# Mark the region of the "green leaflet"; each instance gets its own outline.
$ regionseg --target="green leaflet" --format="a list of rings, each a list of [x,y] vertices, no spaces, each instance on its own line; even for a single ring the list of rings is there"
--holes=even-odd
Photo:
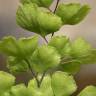
[[[75,82],[72,76],[71,77],[68,73],[62,72],[57,72],[53,74],[52,77],[52,88],[55,95],[56,96],[69,96],[76,91],[77,87]]]
[[[26,57],[31,56],[38,46],[38,36],[32,36],[34,37],[24,38],[19,39],[18,44],[19,45],[21,50],[22,50],[22,55]]]
[[[5,54],[9,56],[12,56],[20,58],[24,58],[29,56],[32,55],[32,54],[37,47],[38,43],[38,39],[37,36],[26,38],[22,38],[18,40],[17,40],[13,37],[9,36],[4,38],[0,41],[0,52]]]
[[[72,16],[68,22],[70,22],[68,23],[72,25],[80,23],[87,15],[89,13],[90,9],[91,8],[87,5],[83,5],[77,13],[73,16]]]
[[[3,92],[5,93],[1,96],[11,96],[9,92]]]
[[[63,24],[66,24],[73,25],[77,24],[82,21],[89,12],[89,8],[90,9],[88,5],[83,5],[83,6],[79,4],[75,3],[70,3],[72,4],[60,4],[57,9],[56,14],[62,18]]]
[[[76,92],[77,86],[76,88],[76,84],[73,78],[73,77],[68,74],[64,72],[57,72],[53,74],[51,78],[49,75],[45,76],[45,77],[41,84],[40,88],[37,87],[37,83],[36,83],[35,79],[31,80],[28,85],[28,89],[31,95],[32,93],[32,96],[70,96],[75,90]]]
[[[15,57],[10,56],[9,58],[8,56],[7,63],[7,67],[11,73],[17,74],[23,72],[25,72],[29,70],[27,63],[25,61]]]
[[[96,49],[91,49],[90,52],[90,54],[86,56],[81,56],[83,57],[78,58],[81,62],[83,64],[96,64]]]
[[[66,60],[64,64],[64,61],[63,63],[59,65],[58,70],[66,72],[70,74],[74,74],[73,75],[77,73],[77,71],[78,73],[81,67],[81,63],[78,59],[78,61],[74,60],[73,61],[69,60],[69,62],[67,61]]]
[[[1,95],[5,92],[9,90],[10,90],[10,89],[13,85],[15,82],[15,77],[12,75],[11,75],[8,73],[1,71],[0,72],[0,95]],[[6,94],[7,94],[7,93],[6,92]],[[6,95],[5,94],[5,96],[6,96]]]
[[[96,56],[96,50],[92,48],[90,44],[85,41],[84,39],[80,38],[76,39],[72,44],[67,37],[63,36],[55,36],[57,37],[53,37],[49,43],[48,45],[53,46],[58,51],[61,56],[61,61],[59,65],[58,70],[59,70],[73,74],[78,72],[79,71],[82,64],[91,64],[96,63],[96,58],[95,60]]]
[[[0,53],[5,53],[3,54],[14,56],[18,56],[20,54],[16,51],[18,50],[16,39],[14,37],[8,36],[9,37],[4,37],[0,42]]]
[[[31,80],[28,85],[28,88],[30,95],[35,96],[54,96],[53,91],[51,87],[51,79],[49,75],[47,76],[45,76],[42,83],[41,84],[40,88],[37,87],[37,83],[36,83],[35,79]]]
[[[62,71],[74,74],[80,70],[80,61],[74,60],[72,59],[71,52],[72,48],[71,43],[69,40],[70,39],[64,36],[55,36],[57,37],[53,37],[49,43],[49,45],[55,47],[57,50],[61,55],[61,63],[58,68],[58,70],[62,70]]]
[[[0,43],[0,51],[8,56],[7,62],[7,66],[10,71],[11,72],[16,74],[20,72],[23,72],[28,71],[28,65],[26,64],[25,59],[30,59],[33,53],[36,49],[38,45],[38,40],[37,36],[26,38],[22,38],[18,40],[17,41],[14,37],[8,36],[10,37],[7,37],[1,40]]]
[[[20,0],[21,3],[24,4],[36,3],[38,6],[44,7],[48,7],[52,4],[53,0]]]
[[[70,54],[70,43],[69,38],[68,38],[65,36],[57,36],[53,37],[50,41],[48,45],[51,46],[55,47],[59,53],[62,57],[66,55]]]
[[[85,41],[84,39],[80,38],[79,38],[73,42],[70,47],[71,51],[68,53],[70,53],[69,56],[62,58],[62,61],[59,68],[60,68],[60,70],[71,73],[75,73],[79,71],[81,65],[84,64],[96,64],[96,50],[92,48],[90,44]]]
[[[82,91],[80,93],[78,96],[96,96],[96,87],[95,86],[91,86],[91,85],[87,87]]]
[[[24,84],[19,84],[17,85],[12,87],[10,91],[10,92],[12,95],[13,96],[30,96],[28,92],[28,90]]]
[[[49,11],[49,10],[42,8],[38,7],[36,4],[32,4],[32,3],[30,4],[25,4],[21,6],[18,7],[20,8],[18,8],[16,16],[16,20],[18,24],[19,25],[23,28],[30,31],[38,34],[44,37],[46,35],[57,31],[62,26],[62,22],[60,17],[55,15],[56,14],[54,14],[50,12]]]
[[[90,44],[83,39],[81,38],[79,38],[75,40],[72,44],[72,51],[71,52],[74,57],[76,56],[77,57],[85,56],[89,54],[90,54],[92,48]]]
[[[60,62],[60,56],[57,51],[56,51],[54,47],[49,46],[45,45],[44,45],[40,47],[33,53],[32,58],[32,65],[33,69],[37,71],[38,72],[42,72],[48,70],[49,68],[53,68],[57,66],[58,66],[58,65]]]

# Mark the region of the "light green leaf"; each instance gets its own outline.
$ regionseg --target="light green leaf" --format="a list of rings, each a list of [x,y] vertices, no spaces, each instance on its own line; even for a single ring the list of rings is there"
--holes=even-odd
[[[89,51],[91,52],[87,55],[81,56],[76,58],[77,60],[81,62],[81,64],[96,64],[96,49],[90,49]]]
[[[85,56],[89,54],[90,54],[92,48],[90,44],[85,41],[84,39],[80,38],[79,38],[75,40],[72,45],[72,54],[75,58],[76,55],[76,57]]]
[[[83,91],[82,90],[78,96],[96,96],[96,87],[94,86],[90,86],[86,87]]]
[[[20,38],[18,41],[18,45],[20,48],[22,52],[22,57],[24,58],[25,56],[27,58],[28,57],[29,58],[31,56],[38,46],[38,36],[34,36],[32,37],[24,38]],[[20,53],[19,54],[20,56]],[[24,56],[24,57],[23,57],[23,56]]]
[[[60,56],[57,51],[56,51],[54,47],[49,46],[45,45],[44,45],[40,47],[33,53],[32,60],[32,66],[34,69],[35,70],[38,72],[42,72],[48,70],[49,68],[53,68],[57,66],[58,66],[58,65],[60,62]]]
[[[15,57],[10,56],[9,58],[8,56],[7,63],[7,67],[11,73],[17,74],[23,72],[25,72],[29,70],[27,63],[25,61]]]
[[[51,12],[50,13],[48,9],[41,8],[39,7],[35,4],[25,4],[21,6],[20,5],[17,11],[16,18],[18,25],[25,29],[38,34],[44,37],[45,35],[58,31],[58,29],[62,26],[62,22],[60,17],[58,16],[57,16]]]
[[[57,37],[53,37],[49,43],[48,45],[55,47],[58,52],[59,52],[62,57],[66,55],[69,55],[70,53],[70,43],[69,39],[65,36],[55,36]]]
[[[5,54],[9,56],[15,56],[13,57],[23,58],[24,60],[24,58],[29,56],[32,55],[32,54],[37,47],[38,43],[38,41],[37,36],[26,38],[22,38],[18,40],[17,40],[13,37],[11,36],[10,36],[3,38],[0,42],[0,52]]]
[[[51,87],[51,80],[50,76],[45,76],[41,84],[40,88],[38,88],[37,84],[35,80],[36,79],[31,80],[28,85],[28,89],[30,94],[32,94],[32,96],[54,96],[53,93],[53,91]]]
[[[64,64],[64,61],[63,63],[59,65],[58,70],[72,74],[75,74],[80,71],[81,66],[81,62],[78,60],[79,61],[73,60],[74,61],[69,60],[69,62],[67,61],[66,60]]]
[[[11,36],[7,36],[9,37],[4,37],[0,42],[0,52],[5,54],[8,55],[14,56],[18,56],[19,52],[19,47],[18,49],[17,43],[15,38]]]
[[[24,4],[36,3],[38,6],[47,7],[48,7],[52,4],[53,0],[20,0],[21,3]]]
[[[52,88],[55,95],[56,96],[69,96],[76,91],[77,87],[75,81],[72,76],[71,77],[68,73],[62,72],[57,72],[53,74],[52,77]]]
[[[38,17],[37,20],[39,25],[41,29],[41,31],[44,37],[46,35],[57,31],[61,28],[62,24],[61,18],[58,16],[57,16],[51,12],[47,12],[47,9],[46,12],[40,12]],[[42,10],[41,9],[41,11],[42,11]],[[47,18],[44,18],[45,17]],[[50,21],[50,22],[49,23],[49,21]],[[45,34],[45,32],[46,32],[46,33]]]
[[[12,95],[8,92],[3,92],[5,93],[1,96],[10,96]]]
[[[17,85],[12,87],[10,93],[11,91],[12,96],[30,96],[28,92],[28,90],[24,84],[19,84]]]
[[[8,36],[10,37],[6,37],[0,41],[0,51],[8,56],[8,58],[7,62],[8,60],[7,64],[8,62],[7,66],[10,71],[11,72],[16,74],[22,72],[28,71],[28,67],[26,63],[26,59],[31,59],[31,57],[33,53],[36,49],[38,45],[38,40],[37,36],[26,38],[22,38],[18,40],[17,41],[14,37]]]
[[[0,95],[3,94],[5,93],[3,92],[9,91],[7,90],[11,90],[10,89],[13,85],[15,82],[15,77],[12,75],[8,73],[1,71],[0,72]]]
[[[80,23],[88,14],[90,10],[90,7],[87,5],[83,5],[80,9],[69,21],[69,23],[73,25],[76,24]]]
[[[89,9],[90,9],[88,5],[83,5],[83,6],[79,4],[75,3],[70,3],[72,4],[60,4],[57,9],[56,14],[62,18],[63,24],[67,24],[72,25],[77,24],[84,19],[87,14],[89,13]]]

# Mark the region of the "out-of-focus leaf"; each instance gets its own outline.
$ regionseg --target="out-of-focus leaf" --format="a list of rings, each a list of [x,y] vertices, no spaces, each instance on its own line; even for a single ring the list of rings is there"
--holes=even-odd
[[[60,17],[54,14],[47,9],[41,10],[43,9],[39,7],[35,4],[34,4],[30,3],[32,4],[25,4],[21,6],[20,5],[17,11],[16,18],[18,25],[19,25],[23,28],[30,31],[38,34],[44,37],[46,35],[57,31],[62,25],[62,21]]]
[[[82,90],[78,96],[96,96],[96,87],[94,86],[90,86],[86,87],[83,91]]]
[[[50,76],[45,76],[41,84],[40,88],[39,89],[35,80],[36,79],[31,80],[28,85],[28,88],[30,95],[35,96],[54,96],[53,93],[53,91],[51,87],[51,80]]]
[[[7,37],[0,41],[0,52],[1,52],[7,55],[8,57],[7,64],[8,62],[7,66],[10,71],[10,72],[15,73],[23,72],[28,71],[28,66],[26,62],[26,59],[31,59],[31,57],[33,53],[36,49],[38,45],[38,40],[37,36],[26,38],[22,38],[18,40],[17,40],[13,37],[9,37],[11,36]]]
[[[28,71],[28,67],[27,63],[23,60],[19,59],[15,57],[9,56],[11,57],[8,57],[7,63],[7,67],[11,73],[18,74],[19,73]]]
[[[75,58],[75,56],[78,57],[86,56],[86,55],[90,54],[92,48],[90,44],[83,39],[81,38],[79,38],[75,40],[72,44],[72,54]]]
[[[11,89],[10,88],[14,85],[15,81],[15,77],[12,75],[3,71],[0,71],[0,95],[5,94],[3,93],[7,91]]]
[[[48,7],[52,4],[53,0],[20,0],[21,3],[24,4],[36,3],[38,6],[44,7]]]
[[[11,36],[7,36],[9,37],[4,37],[0,42],[0,52],[5,54],[8,55],[14,56],[18,56],[19,52],[18,54],[19,50],[19,47],[18,49],[17,43],[15,38]]]
[[[9,56],[14,56],[15,57],[22,58],[29,57],[31,54],[32,56],[32,54],[37,47],[38,43],[38,41],[37,36],[32,37],[28,38],[22,38],[18,40],[17,40],[13,37],[9,36],[4,38],[0,41],[0,52],[5,54]]]
[[[69,21],[69,23],[73,25],[76,24],[80,23],[88,14],[90,10],[90,7],[87,5],[83,5],[80,9]]]
[[[38,46],[38,36],[34,36],[32,37],[26,38],[22,38],[18,40],[18,46],[20,47],[21,51],[22,54],[21,54],[24,59],[24,57],[29,58],[31,56]],[[20,53],[19,54],[20,56]]]
[[[57,37],[53,37],[49,43],[49,45],[55,47],[58,52],[59,52],[62,57],[66,55],[69,55],[70,51],[70,43],[69,39],[65,36],[55,36]]]
[[[5,93],[1,96],[10,96],[12,95],[8,92],[3,92]],[[1,94],[0,93],[0,95],[1,95]]]
[[[17,85],[12,87],[10,93],[11,91],[12,96],[30,96],[28,92],[28,90],[24,84],[19,84]]]
[[[89,12],[89,8],[90,9],[88,5],[83,5],[83,6],[79,4],[73,3],[69,4],[60,4],[57,9],[56,14],[62,18],[63,24],[66,24],[73,25],[77,24],[83,20]]]
[[[54,47],[44,45],[40,47],[33,53],[32,58],[32,66],[34,69],[35,70],[38,72],[42,72],[48,70],[49,68],[53,68],[57,66],[58,66],[58,65],[60,62],[60,56]]]
[[[68,73],[62,72],[57,72],[53,74],[52,77],[52,84],[51,82],[52,86],[53,92],[55,95],[56,96],[69,96],[76,91],[77,87],[75,81],[72,76],[71,77]]]
[[[80,61],[72,60],[74,61],[68,60],[70,61],[65,61],[65,64],[63,61],[63,63],[59,65],[58,70],[65,72],[67,72],[71,74],[76,74],[78,71],[79,73],[79,71],[81,67],[81,62]]]

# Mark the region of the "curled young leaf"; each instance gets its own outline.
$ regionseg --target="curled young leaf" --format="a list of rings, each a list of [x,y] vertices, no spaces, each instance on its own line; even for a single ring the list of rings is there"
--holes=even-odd
[[[3,71],[0,71],[0,95],[5,94],[3,93],[7,91],[11,89],[10,88],[14,85],[15,81],[15,77],[12,75]]]
[[[33,53],[32,58],[32,66],[34,69],[35,70],[38,72],[42,72],[48,70],[49,68],[53,68],[57,66],[58,66],[58,65],[60,62],[60,56],[57,51],[56,51],[54,47],[49,46],[45,45],[44,45],[40,47]]]
[[[38,88],[37,83],[35,79],[31,80],[30,81],[28,84],[28,89],[31,96],[32,93],[32,96],[54,96],[53,91],[51,87],[51,80],[50,76],[45,76],[41,84],[40,88]]]
[[[48,7],[52,4],[53,0],[20,0],[21,3],[24,4],[36,3],[38,6],[44,7]]]
[[[76,91],[77,87],[75,81],[72,76],[71,77],[68,73],[62,72],[57,72],[53,74],[52,77],[52,84],[51,82],[52,86],[53,92],[55,96],[69,96]]]
[[[17,11],[16,18],[18,25],[19,25],[23,28],[30,31],[38,34],[44,37],[45,35],[55,32],[62,26],[62,22],[60,17],[58,16],[57,16],[51,12],[49,12],[49,10],[42,8],[45,10],[41,10],[43,9],[39,7],[35,4],[25,4],[21,6],[20,5]]]
[[[66,24],[73,25],[77,24],[82,21],[89,12],[90,9],[88,5],[83,5],[83,6],[79,4],[75,3],[70,3],[72,4],[60,4],[57,9],[56,14],[62,18],[63,24]]]
[[[82,90],[78,96],[96,96],[96,87],[94,86],[90,86],[92,85],[88,86],[84,89],[83,88],[83,92]]]

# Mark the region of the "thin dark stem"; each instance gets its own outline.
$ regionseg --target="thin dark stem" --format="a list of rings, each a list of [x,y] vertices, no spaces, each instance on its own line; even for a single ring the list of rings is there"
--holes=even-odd
[[[25,58],[26,63],[27,63],[30,70],[37,83],[37,86],[40,87],[40,84],[36,74],[34,72],[31,66],[29,61],[26,59]]]
[[[60,1],[61,0],[57,0],[56,6],[54,12],[55,13],[57,9],[58,5]]]
[[[57,9],[58,5],[60,1],[61,0],[57,0],[56,6],[53,13],[55,13]],[[53,31],[51,38],[53,37],[54,33]]]
[[[40,86],[46,74],[46,71],[45,71],[42,76],[39,83],[40,83]]]
[[[45,36],[44,39],[48,45],[48,42]]]

